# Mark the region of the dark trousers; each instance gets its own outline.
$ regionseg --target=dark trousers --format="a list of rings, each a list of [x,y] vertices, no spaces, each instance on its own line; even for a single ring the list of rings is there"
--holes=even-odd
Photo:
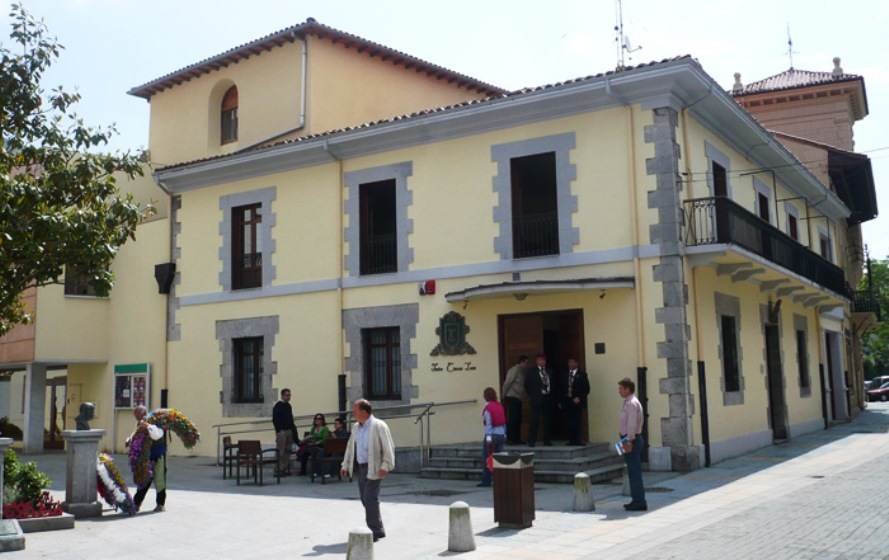
[[[167,472],[166,465],[166,457],[163,455],[156,460],[151,462],[154,476],[138,489],[134,497],[134,502],[138,510],[145,498],[153,482],[154,483],[156,492],[156,504],[164,507],[166,498],[166,476]]]
[[[642,473],[642,453],[645,442],[641,435],[637,435],[634,441],[632,450],[624,455],[625,462],[627,466],[628,475],[632,499],[632,503],[640,505],[646,505],[646,501]]]
[[[510,444],[518,444],[521,440],[522,409],[523,405],[522,400],[514,397],[506,397],[503,402],[506,406],[507,420],[507,438]]]
[[[503,451],[505,440],[505,435],[491,435],[491,443],[487,442],[487,438],[483,439],[482,446],[482,484],[487,485],[491,485],[492,481],[492,472],[487,467],[487,459],[489,455]]]
[[[578,445],[581,444],[583,408],[581,404],[575,404],[571,398],[565,401],[565,412],[566,430],[570,444]]]
[[[379,538],[386,536],[381,518],[379,496],[381,480],[372,480],[367,478],[368,470],[368,464],[358,464],[357,468],[359,492],[361,501],[364,507],[367,527],[372,531],[373,535]]]
[[[538,432],[542,422],[543,436],[544,443],[551,443],[552,424],[554,412],[554,404],[552,396],[548,395],[531,402],[529,425],[528,444],[532,445],[536,444]]]
[[[323,474],[321,471],[321,460],[324,456],[324,449],[320,446],[304,446],[298,453],[298,458],[301,466],[300,475],[305,475],[308,461],[311,457],[312,463],[312,474],[319,476]]]

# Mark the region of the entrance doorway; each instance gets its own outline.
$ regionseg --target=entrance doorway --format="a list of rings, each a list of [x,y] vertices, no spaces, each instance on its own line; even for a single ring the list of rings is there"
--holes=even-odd
[[[831,417],[833,421],[844,421],[849,418],[848,407],[848,401],[846,397],[846,385],[842,362],[842,345],[841,336],[838,332],[825,331],[825,343],[826,371],[831,398]]]
[[[67,376],[61,376],[47,379],[46,386],[47,419],[44,446],[45,449],[64,449],[64,441],[62,437],[62,431],[66,429],[67,407]]]
[[[767,366],[769,409],[773,438],[777,440],[788,439],[788,434],[786,419],[786,404],[783,380],[783,375],[780,352],[780,332],[777,324],[765,324],[765,337]]]
[[[576,358],[585,370],[585,359],[582,309],[533,313],[502,315],[498,317],[498,324],[500,368],[500,382],[501,386],[509,368],[516,364],[520,355],[527,355],[533,365],[535,355],[542,352],[547,356],[548,366],[553,374],[552,385],[553,394],[558,398],[565,392],[564,383],[567,370],[567,360],[572,357]],[[566,434],[561,412],[557,410],[552,425],[554,439],[564,439]],[[522,438],[526,440],[528,415],[523,413]],[[585,417],[582,422],[582,440],[587,441],[587,422]]]

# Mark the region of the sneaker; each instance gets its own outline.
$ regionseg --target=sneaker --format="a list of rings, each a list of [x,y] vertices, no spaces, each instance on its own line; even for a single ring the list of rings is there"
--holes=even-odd
[[[647,504],[644,503],[640,504],[631,503],[624,506],[626,511],[647,511]]]
[[[165,511],[165,506],[163,505],[157,505],[154,509],[153,511],[157,513],[160,513]]]

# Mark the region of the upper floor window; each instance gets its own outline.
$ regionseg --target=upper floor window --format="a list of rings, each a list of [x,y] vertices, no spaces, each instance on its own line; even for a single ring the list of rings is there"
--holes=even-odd
[[[760,192],[757,192],[757,212],[760,218],[767,222],[770,222],[769,197],[765,195]]]
[[[810,388],[811,384],[808,368],[807,335],[806,330],[796,329],[796,343],[798,367],[799,384],[801,388],[806,389]]]
[[[221,106],[221,124],[220,128],[221,132],[221,144],[227,144],[238,140],[238,91],[236,86],[231,86],[223,96]]]
[[[794,214],[787,214],[787,221],[788,235],[795,240],[799,242],[798,219]]]
[[[831,241],[829,235],[823,232],[819,232],[819,248],[821,256],[827,260],[832,262],[833,260]]]
[[[717,197],[728,197],[728,189],[727,172],[725,167],[715,161],[710,162],[712,166],[713,184],[713,195]]]
[[[530,257],[559,254],[559,224],[557,198],[556,157],[555,151],[510,159],[510,168],[512,204],[513,253],[514,258]]]
[[[398,271],[396,212],[396,179],[391,179],[359,185],[360,211],[360,249],[360,275],[385,273],[393,273]]]
[[[259,288],[262,284],[262,250],[260,226],[262,221],[261,204],[252,204],[232,208],[232,289]]]
[[[65,271],[64,286],[64,295],[85,296],[96,297],[99,295],[90,282],[90,277],[82,273],[71,267],[66,267]]]
[[[263,367],[264,339],[260,337],[254,337],[233,339],[234,389],[233,402],[244,403],[263,402],[263,396],[261,382]]]

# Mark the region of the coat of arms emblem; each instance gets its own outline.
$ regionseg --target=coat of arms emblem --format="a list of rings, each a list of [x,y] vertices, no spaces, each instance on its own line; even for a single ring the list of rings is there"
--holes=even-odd
[[[470,331],[470,327],[466,325],[465,318],[455,311],[451,311],[440,318],[439,325],[436,329],[436,333],[439,337],[439,343],[432,351],[430,355],[434,356],[443,355],[452,355],[475,354],[476,350],[466,341],[466,336]]]

